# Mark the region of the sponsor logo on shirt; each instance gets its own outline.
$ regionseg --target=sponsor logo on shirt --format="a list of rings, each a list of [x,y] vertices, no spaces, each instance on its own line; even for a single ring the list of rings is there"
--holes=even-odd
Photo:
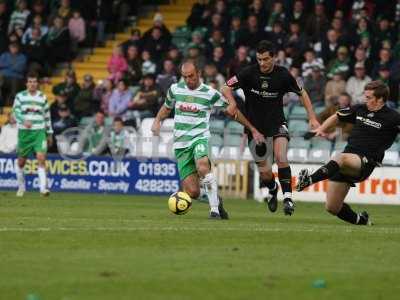
[[[260,91],[256,90],[253,88],[252,87],[251,92],[260,96],[264,98],[276,98],[278,96],[278,92],[274,92]]]
[[[183,111],[184,112],[196,113],[200,111],[200,110],[197,106],[193,105],[186,104],[182,104],[180,105],[179,106],[179,110]]]
[[[361,116],[357,116],[356,119],[360,121],[365,125],[373,127],[379,129],[382,127],[382,124],[378,122],[373,121],[367,118],[365,118]]]

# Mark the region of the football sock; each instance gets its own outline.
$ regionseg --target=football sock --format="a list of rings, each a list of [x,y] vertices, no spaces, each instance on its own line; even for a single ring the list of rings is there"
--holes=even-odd
[[[40,192],[43,192],[46,188],[47,179],[46,176],[46,172],[45,167],[39,166],[38,168],[38,172],[39,182]]]
[[[329,161],[329,162],[318,169],[310,176],[311,178],[312,183],[314,183],[330,178],[340,170],[340,168],[337,162],[333,160]]]
[[[351,209],[351,208],[348,204],[344,203],[341,209],[337,215],[337,217],[343,220],[352,224],[358,224],[359,220],[359,215]]]
[[[284,168],[279,168],[278,171],[279,180],[284,198],[291,198],[292,196],[292,188],[291,173],[291,169],[289,166]]]
[[[218,194],[218,188],[217,181],[213,173],[208,173],[203,179],[202,181],[205,188],[206,193],[208,197],[211,212],[214,212],[219,213],[218,207],[219,203]]]
[[[16,175],[19,189],[20,188],[25,189],[25,183],[24,168],[21,169],[17,164],[16,171]]]
[[[275,177],[273,174],[272,177],[270,180],[262,180],[260,177],[260,188],[268,188],[270,194],[272,194],[276,191],[277,187],[276,180],[275,182]]]

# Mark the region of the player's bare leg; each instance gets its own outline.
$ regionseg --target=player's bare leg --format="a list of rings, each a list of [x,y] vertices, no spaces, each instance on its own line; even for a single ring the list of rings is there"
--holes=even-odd
[[[40,194],[44,196],[49,196],[50,192],[48,188],[47,187],[47,182],[46,167],[45,162],[46,164],[46,154],[44,153],[38,153],[37,152],[36,157],[38,161],[38,172],[39,182]]]
[[[196,160],[196,167],[199,175],[201,179],[202,184],[205,190],[209,200],[210,210],[210,218],[215,219],[228,219],[229,217],[223,206],[222,199],[218,195],[218,187],[217,180],[214,175],[211,171],[211,165],[209,160],[207,156],[205,156]]]
[[[288,161],[287,157],[288,143],[288,138],[281,136],[283,137],[278,137],[274,139],[274,155],[275,161],[278,167],[278,175],[284,199],[283,202],[284,207],[283,208],[285,215],[292,215],[294,211],[294,203],[292,199],[292,181],[291,170]]]
[[[16,195],[18,197],[23,197],[24,194],[26,190],[26,185],[25,181],[24,168],[26,162],[26,158],[24,157],[19,157],[17,162],[16,173],[17,180],[18,184],[18,189]]]
[[[373,223],[370,223],[368,213],[364,211],[360,213],[354,212],[348,204],[343,202],[348,193],[350,188],[350,184],[343,182],[338,182],[330,181],[328,186],[326,202],[325,206],[327,211],[332,214],[344,221],[352,224],[363,225],[370,225]]]

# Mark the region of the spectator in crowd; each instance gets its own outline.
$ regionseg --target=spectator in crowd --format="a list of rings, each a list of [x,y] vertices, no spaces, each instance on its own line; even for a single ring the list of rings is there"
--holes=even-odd
[[[277,65],[282,66],[288,69],[289,69],[292,64],[292,58],[287,56],[285,50],[282,49],[278,51],[275,62],[276,64]]]
[[[355,43],[355,45],[359,45],[361,43],[361,39],[365,37],[369,38],[371,35],[369,27],[368,21],[366,18],[362,18],[357,22],[357,26],[352,36],[353,43]]]
[[[86,25],[84,20],[81,16],[80,11],[76,10],[74,10],[72,14],[72,18],[69,19],[68,23],[68,27],[70,34],[72,45],[72,50],[75,55],[77,51],[80,44],[81,45],[82,45],[86,38]]]
[[[112,81],[108,79],[104,79],[106,80],[100,82],[96,87],[94,91],[94,97],[96,101],[100,103],[100,109],[105,115],[109,115],[109,107],[110,99],[114,89],[114,86]]]
[[[290,92],[288,93],[286,93],[283,98],[283,104],[290,107],[298,103],[299,103],[299,97],[296,93]],[[300,86],[304,86],[303,78],[301,77],[301,73],[300,68],[299,68],[295,66],[291,66],[289,70],[291,74],[296,80],[297,84]],[[315,104],[321,104],[320,99],[317,103],[316,101]]]
[[[256,16],[260,23],[259,24],[261,29],[264,29],[267,24],[268,16],[266,8],[265,10],[264,2],[261,0],[253,0],[249,6],[248,13],[252,15]]]
[[[213,51],[216,47],[221,47],[225,50],[224,51],[228,50],[227,44],[221,30],[214,30],[208,40],[206,45],[205,52],[206,56],[208,56],[212,55]]]
[[[308,35],[313,43],[322,39],[324,34],[328,30],[329,26],[329,22],[327,17],[325,13],[325,9],[323,4],[321,3],[316,3],[314,10],[314,12],[307,18],[305,30]],[[327,57],[321,57],[326,61]]]
[[[108,140],[108,145],[111,155],[115,156],[120,157],[124,156],[127,152],[128,150],[127,148],[129,135],[127,131],[128,130],[125,130],[123,121],[120,117],[116,117],[113,121],[113,128],[110,133],[109,142]]]
[[[67,24],[69,20],[72,16],[73,10],[72,11],[70,0],[60,0],[60,5],[55,14],[57,16],[62,18],[64,22],[65,23]]]
[[[260,30],[257,17],[254,15],[250,15],[247,19],[247,27],[242,31],[238,37],[237,42],[237,46],[243,45],[246,46],[254,51],[255,48],[259,41],[263,40],[266,36],[265,32],[262,30]]]
[[[286,16],[284,10],[283,3],[279,1],[274,1],[273,5],[272,6],[272,11],[270,14],[265,28],[261,27],[261,29],[267,31],[265,32],[269,32],[273,30],[273,26],[276,22],[280,22],[284,23],[286,20]]]
[[[220,73],[218,71],[217,67],[212,63],[207,63],[204,68],[203,73],[203,81],[205,84],[209,84],[211,82],[216,82],[217,84],[217,90],[219,90],[225,83],[225,77]]]
[[[194,45],[198,46],[201,51],[206,51],[206,44],[204,41],[203,33],[199,30],[194,30],[191,36],[191,40],[188,46]],[[187,52],[189,47],[186,48]]]
[[[95,114],[94,120],[89,123],[85,128],[82,134],[79,139],[79,149],[81,149],[85,152],[94,155],[100,155],[105,153],[107,149],[107,143],[109,135],[110,129],[109,127],[105,125],[105,116],[103,112],[100,111]]]
[[[230,78],[237,74],[245,67],[251,64],[251,60],[249,56],[248,57],[248,52],[247,47],[243,46],[241,46],[237,48],[236,52],[235,57],[231,59],[227,66],[227,78]]]
[[[366,74],[366,70],[364,64],[361,62],[359,62],[355,64],[354,71],[355,75],[349,78],[346,84],[346,91],[351,97],[353,101],[353,104],[363,104],[364,102],[364,88],[371,80],[371,78],[367,75]]]
[[[362,63],[364,66],[367,74],[371,74],[372,68],[372,61],[367,57],[365,49],[362,47],[360,46],[355,49],[353,66],[352,70],[354,74],[354,66],[358,63]]]
[[[125,79],[120,79],[117,84],[117,87],[113,91],[109,100],[108,112],[109,116],[114,117],[119,117],[124,120],[128,120],[128,112],[129,106],[131,102],[132,97],[132,93],[129,89],[129,82]]]
[[[225,76],[226,76],[226,70],[227,62],[224,49],[220,46],[214,48],[211,60],[209,61],[212,62],[217,68],[218,72]]]
[[[141,71],[143,75],[151,74],[155,74],[157,69],[157,65],[156,64],[152,59],[150,52],[147,50],[143,50],[142,53],[141,57],[142,59]]]
[[[325,101],[324,95],[326,84],[326,80],[321,68],[319,65],[314,65],[311,74],[306,77],[304,81],[304,87],[307,91],[314,106],[315,105],[323,105]]]
[[[139,51],[138,46],[132,45],[128,47],[126,57],[128,68],[125,74],[125,77],[128,78],[130,85],[138,85],[142,77],[142,62],[141,60]]]
[[[0,3],[0,53],[3,53],[7,48],[7,40],[8,30],[9,16],[7,4],[5,0],[1,0]]]
[[[167,91],[172,84],[177,82],[177,78],[176,69],[172,61],[168,59],[165,59],[163,65],[163,71],[159,74],[157,76],[156,80],[156,84],[159,86],[161,94],[164,96],[166,96]]]
[[[295,23],[297,23],[302,29],[305,26],[307,18],[306,14],[304,10],[304,5],[302,0],[296,0],[293,5],[293,8],[289,15],[289,19],[292,24]]]
[[[382,43],[385,41],[389,41],[390,45],[394,45],[395,40],[395,36],[390,26],[390,22],[389,19],[384,16],[383,15],[378,22],[378,27],[375,33],[374,34],[375,39],[375,43],[378,47],[382,47]]]
[[[48,49],[48,58],[49,64],[53,69],[57,63],[66,62],[71,59],[70,38],[69,32],[68,28],[64,24],[64,20],[60,17],[55,17],[53,22],[53,26],[51,26],[48,33],[46,38],[46,42]]]
[[[326,107],[318,116],[318,120],[321,124],[328,118],[334,114],[340,109],[346,108],[352,106],[352,100],[350,95],[346,93],[341,93],[338,97],[334,98],[333,103]],[[346,141],[350,134],[353,127],[353,124],[345,122],[339,122],[338,126],[328,129],[328,134],[327,138],[330,140],[337,140]]]
[[[199,66],[199,69],[203,69],[205,65],[206,61],[206,59],[198,45],[194,44],[190,44],[188,47],[187,54],[186,58],[192,60],[196,62],[197,66]]]
[[[1,127],[0,138],[0,154],[3,153],[8,154],[13,153],[16,151],[18,131],[15,119],[10,113],[7,116],[6,124]]]
[[[54,86],[52,90],[53,94],[57,96],[61,94],[61,92],[65,93],[67,96],[67,106],[71,109],[73,106],[74,101],[80,91],[80,87],[77,81],[75,72],[72,70],[68,70],[66,73],[64,82],[62,82]],[[74,111],[73,108],[72,111]]]
[[[130,46],[134,46],[137,47],[138,51],[140,51],[142,47],[141,32],[138,28],[135,28],[131,30],[131,34],[129,40],[126,41],[121,44],[123,51],[126,55]]]
[[[152,34],[154,28],[159,28],[161,31],[161,35],[167,44],[170,44],[172,37],[171,33],[167,27],[164,23],[164,19],[161,13],[157,13],[154,15],[153,22],[153,26],[144,33],[142,39],[144,41],[148,40],[149,38]]]
[[[243,29],[242,28],[242,22],[240,17],[238,16],[233,16],[231,22],[230,29],[228,33],[228,43],[230,47],[232,47],[237,48],[238,44],[238,39],[242,34]]]
[[[46,23],[47,18],[47,14],[45,5],[44,4],[44,0],[34,0],[32,4],[32,8],[27,20],[27,26],[33,27],[32,26],[33,22],[34,24],[34,19],[36,16],[40,16],[41,17],[42,25],[47,27]]]
[[[175,45],[171,45],[165,57],[165,59],[167,59],[171,60],[174,64],[175,66],[179,66],[181,63],[182,59],[182,55],[178,49]]]
[[[143,77],[143,83],[139,91],[135,96],[133,100],[129,105],[130,111],[131,109],[136,120],[138,118],[143,119],[149,117],[154,117],[158,111],[159,105],[160,92],[158,87],[155,82],[155,78],[153,74],[148,74]]]
[[[320,56],[323,60],[325,64],[328,64],[331,60],[335,58],[336,56],[337,51],[340,45],[338,39],[339,38],[338,33],[333,29],[329,29],[326,34],[326,38],[321,41],[323,42],[319,42],[315,44],[314,49],[316,49],[320,54]]]
[[[30,42],[32,39],[32,31],[35,29],[39,29],[40,35],[40,39],[42,39],[48,32],[48,26],[44,24],[43,19],[41,15],[35,15],[33,19],[32,23],[25,31],[23,35],[21,40],[22,44],[26,44]]]
[[[269,40],[276,45],[277,49],[283,49],[287,41],[287,35],[283,27],[283,23],[279,21],[277,21],[273,24],[272,29],[272,31],[267,34],[268,40]]]
[[[391,72],[394,64],[393,63],[390,50],[386,49],[380,49],[379,54],[378,61],[375,62],[372,72],[372,77],[377,79],[379,71],[382,65],[383,66],[387,67]]]
[[[93,76],[87,73],[84,77],[84,81],[78,94],[74,101],[74,113],[80,120],[82,117],[91,116],[99,109],[99,105],[94,96],[94,92],[95,84],[93,80]]]
[[[344,76],[342,77],[347,78],[350,72],[350,60],[347,47],[343,46],[342,46],[338,48],[336,58],[330,61],[327,68],[328,72],[327,77],[329,78],[333,78],[333,74],[340,72]]]
[[[313,49],[308,49],[304,54],[305,61],[302,64],[302,74],[303,78],[305,78],[309,76],[312,72],[314,67],[318,66],[321,71],[324,70],[324,64],[322,59],[321,58],[317,58]]]
[[[11,15],[8,27],[8,33],[11,33],[19,28],[20,29],[24,30],[27,24],[28,17],[30,14],[30,10],[29,12],[27,1],[25,0],[19,0],[17,1],[16,2],[16,8]]]
[[[343,75],[340,71],[336,71],[338,72],[334,73],[332,79],[328,80],[326,84],[325,91],[325,105],[328,106],[334,103],[335,99],[336,98],[341,94],[345,92],[346,84]]]
[[[48,72],[48,68],[46,64],[47,53],[47,49],[43,39],[42,40],[41,35],[40,28],[34,28],[31,32],[31,36],[23,46],[24,53],[25,53],[28,59],[28,73],[32,71],[38,73],[40,77],[46,76]]]
[[[285,46],[289,45],[296,49],[299,53],[302,53],[307,49],[308,45],[308,40],[306,36],[301,30],[300,23],[296,21],[292,21],[290,24],[289,29],[289,33],[285,42]]]
[[[0,100],[5,98],[5,103],[0,103],[0,106],[6,105],[10,105],[16,93],[20,90],[23,85],[24,74],[26,70],[27,64],[27,59],[25,55],[20,52],[20,45],[17,43],[11,43],[9,46],[9,51],[4,53],[0,55]]]
[[[58,117],[53,120],[52,118],[52,123],[53,133],[55,137],[60,134],[62,134],[65,130],[71,128],[79,126],[75,118],[71,113],[70,109],[64,104],[59,107],[57,112],[57,116]]]
[[[389,99],[386,103],[386,105],[392,108],[396,108],[398,106],[399,90],[399,81],[394,80],[392,76],[391,75],[389,67],[385,64],[382,64],[378,72],[378,76],[376,79],[380,80],[386,84],[387,85],[388,85],[390,91],[389,95]]]
[[[110,74],[108,78],[114,82],[115,83],[116,83],[121,79],[123,75],[128,69],[128,65],[123,53],[121,46],[116,46],[113,51],[113,53],[108,61],[107,67]]]
[[[211,14],[211,9],[208,5],[208,0],[198,0],[193,6],[190,14],[186,21],[188,25],[192,30],[198,27],[202,27],[206,25],[208,21]]]
[[[160,62],[163,54],[169,47],[170,43],[170,39],[162,37],[162,29],[158,27],[154,27],[151,32],[150,36],[146,37],[148,38],[143,39],[143,49],[148,50],[150,53],[155,62]]]
[[[223,18],[220,14],[216,13],[213,13],[211,17],[211,22],[207,24],[207,31],[206,36],[209,37],[214,30],[219,30],[225,33],[227,32],[227,30],[225,22]]]
[[[67,102],[68,98],[67,93],[63,90],[62,90],[56,95],[55,96],[55,100],[50,106],[50,110],[51,120],[53,121],[58,119],[56,118],[59,118],[58,112],[61,107],[65,107],[65,106],[71,109],[71,107],[69,107]]]

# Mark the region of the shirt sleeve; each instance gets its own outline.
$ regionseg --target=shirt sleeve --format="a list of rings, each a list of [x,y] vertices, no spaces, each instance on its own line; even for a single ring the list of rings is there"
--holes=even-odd
[[[354,124],[356,121],[356,112],[359,106],[360,105],[355,105],[357,106],[343,108],[338,110],[336,114],[337,114],[339,121],[343,122],[350,123]]]
[[[230,78],[226,83],[227,86],[233,89],[236,89],[243,88],[245,84],[246,73],[246,69],[244,69],[237,74]]]
[[[166,98],[164,103],[164,107],[165,106],[170,109],[173,109],[175,105],[175,96],[172,91],[172,87],[170,87],[167,92]]]
[[[215,93],[213,97],[211,98],[211,102],[212,106],[221,107],[225,108],[226,107],[227,107],[229,103],[228,102],[224,96],[218,91],[215,91]]]
[[[292,92],[298,95],[299,96],[301,96],[303,88],[299,85],[295,78],[286,70],[287,80],[286,78],[287,86],[287,92]]]
[[[18,96],[19,95],[16,95],[13,106],[13,114],[16,120],[17,124],[22,125],[24,121],[23,117],[23,113],[22,113],[20,100]]]
[[[49,135],[53,134],[53,131],[51,123],[51,119],[49,105],[47,99],[45,95],[43,95],[44,101],[45,101],[44,110],[45,125],[47,134]]]

